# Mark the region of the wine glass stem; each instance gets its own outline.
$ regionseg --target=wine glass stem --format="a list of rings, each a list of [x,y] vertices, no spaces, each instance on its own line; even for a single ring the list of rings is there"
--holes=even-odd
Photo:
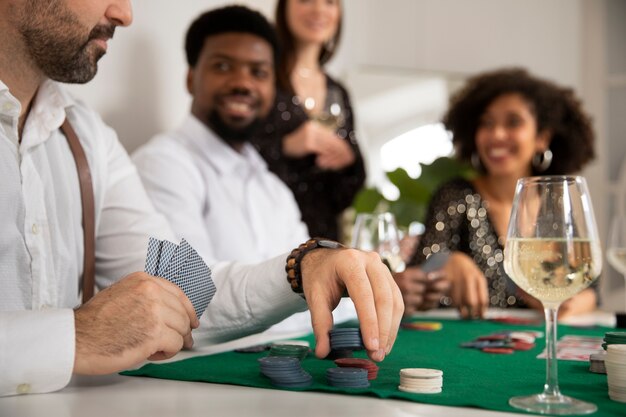
[[[558,384],[558,363],[556,353],[557,323],[557,319],[558,305],[544,308],[546,327],[546,348],[547,352],[546,363],[546,381],[543,394],[547,396],[556,397],[561,395]]]

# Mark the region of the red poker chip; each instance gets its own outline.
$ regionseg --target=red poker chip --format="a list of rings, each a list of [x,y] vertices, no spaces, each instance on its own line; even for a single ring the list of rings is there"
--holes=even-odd
[[[531,343],[523,342],[519,341],[515,341],[513,344],[513,349],[516,350],[524,351],[532,349],[535,347],[535,344]]]
[[[514,352],[514,350],[510,348],[486,348],[482,349],[483,352],[497,354],[513,354]]]

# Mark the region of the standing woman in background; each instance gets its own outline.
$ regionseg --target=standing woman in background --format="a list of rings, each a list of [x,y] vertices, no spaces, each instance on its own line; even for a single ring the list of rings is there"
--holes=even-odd
[[[278,90],[274,111],[270,115],[264,128],[254,143],[267,162],[270,169],[286,183],[293,192],[311,236],[321,236],[333,239],[340,239],[338,219],[343,210],[349,206],[365,180],[363,160],[358,147],[354,130],[354,119],[348,93],[343,86],[324,72],[323,66],[333,56],[339,41],[341,30],[341,8],[339,0],[279,0],[276,9],[276,28],[281,48],[277,74]]]

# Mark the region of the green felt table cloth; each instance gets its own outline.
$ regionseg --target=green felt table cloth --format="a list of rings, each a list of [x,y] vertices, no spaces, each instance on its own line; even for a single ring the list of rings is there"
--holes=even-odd
[[[486,321],[436,320],[443,325],[441,330],[432,332],[401,329],[393,351],[381,364],[377,379],[372,381],[369,389],[343,389],[326,385],[325,370],[336,365],[331,361],[317,359],[312,354],[302,361],[302,367],[314,377],[314,384],[305,390],[329,392],[350,395],[365,395],[406,400],[438,405],[472,407],[498,411],[521,412],[508,405],[508,399],[515,395],[528,395],[540,392],[545,381],[545,360],[535,358],[544,349],[545,339],[540,337],[534,350],[518,351],[511,355],[488,354],[478,350],[460,347],[460,343],[472,341],[477,337],[505,330],[544,330],[543,326],[515,326]],[[257,359],[268,353],[247,353],[227,352],[162,364],[148,364],[139,369],[122,373],[123,375],[144,376],[167,379],[230,384],[271,389],[275,389],[266,377],[260,374]],[[565,394],[594,403],[598,406],[597,416],[626,416],[626,404],[609,400],[606,375],[590,373],[588,362],[559,360],[559,380],[561,391]],[[439,394],[415,394],[398,391],[399,371],[403,368],[434,368],[443,370],[443,392]],[[559,337],[566,335],[602,336],[611,329],[598,327],[587,329],[559,326]],[[313,336],[302,338],[313,345]],[[354,356],[365,357],[364,352],[356,352]]]

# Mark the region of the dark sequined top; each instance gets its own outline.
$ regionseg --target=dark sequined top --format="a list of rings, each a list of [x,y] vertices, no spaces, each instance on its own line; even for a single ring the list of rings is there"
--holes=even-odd
[[[262,132],[252,142],[266,161],[270,170],[285,182],[293,192],[302,214],[302,219],[307,225],[310,236],[319,236],[339,240],[338,223],[338,215],[351,204],[354,197],[364,183],[365,173],[362,156],[359,150],[354,129],[354,119],[348,93],[342,85],[327,75],[327,90],[337,89],[343,102],[341,105],[342,123],[337,129],[337,134],[348,142],[352,148],[356,157],[353,165],[339,171],[324,171],[315,166],[315,157],[311,155],[297,159],[284,156],[282,152],[282,140],[284,136],[293,132],[309,118],[297,98],[283,92],[277,92],[275,107],[269,116]]]
[[[503,240],[499,238],[488,216],[488,204],[481,196],[471,183],[463,179],[455,179],[441,186],[434,195],[430,203],[427,218],[425,222],[426,228],[411,262],[414,265],[422,263],[430,253],[442,251],[457,251],[465,253],[471,257],[488,280],[489,294],[489,303],[491,307],[520,307],[525,306],[525,302],[517,297],[518,288],[514,282],[505,274],[503,263]]]

